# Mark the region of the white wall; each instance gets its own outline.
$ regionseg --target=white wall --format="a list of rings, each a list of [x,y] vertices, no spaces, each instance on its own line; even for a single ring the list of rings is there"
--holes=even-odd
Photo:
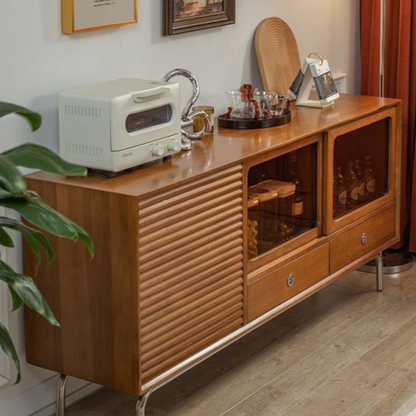
[[[178,67],[188,68],[196,74],[201,84],[201,97],[198,103],[215,105],[217,112],[227,107],[225,91],[246,82],[262,85],[253,47],[253,34],[258,23],[268,16],[279,16],[289,24],[297,37],[301,58],[311,52],[318,52],[329,60],[334,73],[347,72],[347,92],[358,92],[359,0],[236,0],[237,8],[236,25],[171,37],[161,37],[162,0],[139,0],[139,23],[135,25],[69,36],[60,34],[60,0],[0,0],[0,100],[18,103],[41,113],[43,117],[43,126],[38,132],[30,134],[26,124],[14,116],[0,120],[0,150],[31,140],[58,150],[58,128],[57,93],[65,89],[123,77],[159,79],[169,70]],[[52,402],[54,394],[52,374],[23,364],[23,382],[17,386],[7,385],[0,388],[0,416],[26,416]],[[10,318],[10,326],[24,362],[23,330],[21,313],[13,313]],[[184,83],[183,99],[187,100],[190,88]],[[75,391],[83,386],[79,383],[73,383],[69,391]],[[21,263],[18,252],[12,259],[17,266]],[[49,407],[38,414],[46,414],[53,408]]]

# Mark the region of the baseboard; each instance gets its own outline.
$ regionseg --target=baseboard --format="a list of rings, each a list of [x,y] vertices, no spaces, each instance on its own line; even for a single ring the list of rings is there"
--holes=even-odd
[[[1,403],[0,416],[48,416],[53,415],[55,411],[56,389],[58,374],[33,387]],[[69,377],[67,388],[66,397],[66,404],[67,406],[75,402],[101,388],[101,386],[96,384]]]

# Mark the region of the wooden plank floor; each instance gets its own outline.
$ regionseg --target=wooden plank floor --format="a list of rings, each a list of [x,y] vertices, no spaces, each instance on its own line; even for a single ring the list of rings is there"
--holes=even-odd
[[[154,393],[149,400],[145,416],[258,416],[330,416],[334,415],[353,416],[405,416],[416,413],[416,265],[411,270],[395,277],[386,275],[384,293],[375,292],[375,276],[354,271],[214,356]],[[70,407],[66,416],[135,416],[135,397],[107,389],[103,389]]]

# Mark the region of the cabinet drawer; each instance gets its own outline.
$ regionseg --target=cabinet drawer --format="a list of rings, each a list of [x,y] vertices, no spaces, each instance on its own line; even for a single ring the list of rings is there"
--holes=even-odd
[[[395,236],[395,206],[393,205],[386,210],[377,215],[354,228],[344,233],[330,241],[330,269],[332,275],[334,273],[380,246]]]
[[[258,280],[248,286],[248,320],[250,321],[260,316],[265,313],[323,279],[329,275],[329,245],[328,243],[307,254],[278,268],[269,274]]]

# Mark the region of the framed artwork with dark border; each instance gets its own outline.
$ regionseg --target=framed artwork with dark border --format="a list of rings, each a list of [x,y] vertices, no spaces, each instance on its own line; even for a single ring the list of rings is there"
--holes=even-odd
[[[235,6],[236,0],[164,0],[164,29],[163,34],[167,36],[199,30],[215,27],[227,25],[235,23]]]

